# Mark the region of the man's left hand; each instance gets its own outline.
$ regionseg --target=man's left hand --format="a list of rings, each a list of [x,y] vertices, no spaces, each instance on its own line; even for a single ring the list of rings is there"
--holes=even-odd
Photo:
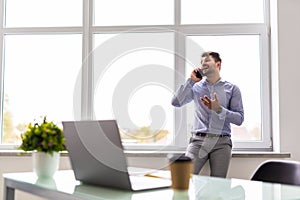
[[[206,95],[204,97],[200,97],[201,102],[209,109],[214,111],[216,112],[220,110],[221,108],[220,103],[219,105],[219,101],[217,97],[216,93],[214,93],[214,98],[212,99]]]

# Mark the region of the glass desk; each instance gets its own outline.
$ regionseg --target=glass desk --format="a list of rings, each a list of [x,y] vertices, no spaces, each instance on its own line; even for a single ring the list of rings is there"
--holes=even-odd
[[[183,192],[175,191],[170,188],[164,189],[159,189],[140,192],[133,192],[96,186],[82,184],[78,181],[76,181],[72,170],[63,170],[57,172],[52,179],[38,179],[33,172],[17,173],[12,173],[4,174],[4,200],[15,200],[15,190],[20,190],[49,199],[57,200],[61,199],[66,200],[80,200],[84,199],[89,200],[111,199],[126,200],[162,199],[166,200],[170,199],[175,200],[192,200],[196,199],[213,200],[263,200],[285,200],[300,199],[300,187],[294,186],[267,183],[238,179],[226,179],[203,176],[193,176],[191,179],[189,191]]]

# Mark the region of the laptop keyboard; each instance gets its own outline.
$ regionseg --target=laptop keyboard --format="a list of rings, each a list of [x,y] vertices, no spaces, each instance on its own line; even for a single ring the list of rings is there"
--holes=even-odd
[[[154,188],[152,189],[163,187],[167,187],[171,185],[171,180],[169,179],[158,178],[154,177],[142,176],[130,176],[131,186],[132,184],[132,189],[135,190],[145,189]]]

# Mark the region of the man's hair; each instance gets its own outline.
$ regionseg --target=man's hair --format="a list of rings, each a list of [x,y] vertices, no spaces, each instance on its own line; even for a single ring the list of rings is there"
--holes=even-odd
[[[219,53],[210,51],[206,52],[205,51],[202,55],[202,57],[207,57],[211,56],[214,60],[216,62],[222,62],[221,58],[220,57]]]

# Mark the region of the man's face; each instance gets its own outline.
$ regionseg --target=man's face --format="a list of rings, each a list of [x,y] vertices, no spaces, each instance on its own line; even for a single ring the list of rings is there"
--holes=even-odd
[[[221,69],[219,68],[220,66],[220,62],[215,62],[212,56],[208,56],[206,57],[202,57],[201,60],[201,68],[203,75],[207,76],[216,72],[217,69]]]

